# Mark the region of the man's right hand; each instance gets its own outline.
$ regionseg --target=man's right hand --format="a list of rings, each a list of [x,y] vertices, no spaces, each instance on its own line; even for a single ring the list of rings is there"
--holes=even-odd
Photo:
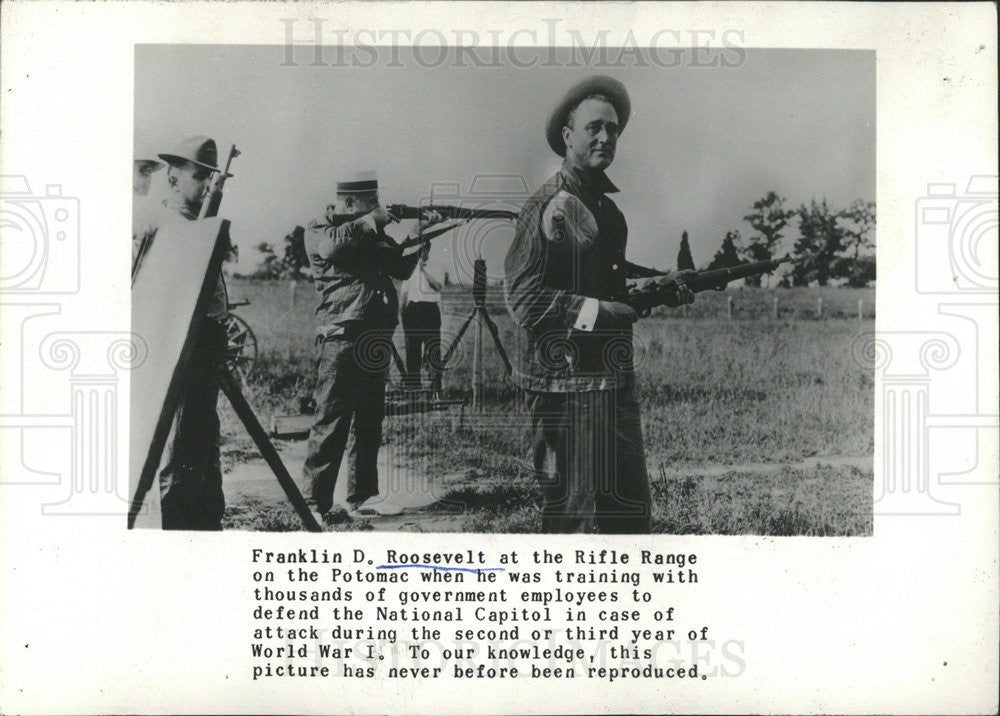
[[[638,315],[634,309],[626,303],[615,301],[607,301],[601,300],[599,304],[599,309],[597,319],[595,323],[595,330],[614,329],[621,329],[629,327],[638,320]]]
[[[378,228],[383,228],[390,223],[398,221],[399,219],[384,207],[380,205],[369,213]]]

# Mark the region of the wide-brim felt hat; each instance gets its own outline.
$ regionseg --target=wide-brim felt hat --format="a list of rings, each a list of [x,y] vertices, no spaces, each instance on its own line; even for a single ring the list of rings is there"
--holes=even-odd
[[[216,144],[214,140],[205,136],[195,136],[182,141],[171,153],[162,153],[157,156],[169,164],[174,165],[184,162],[190,162],[198,166],[215,171],[220,171],[218,167],[218,153]]]
[[[549,116],[546,126],[546,135],[549,145],[558,156],[565,156],[566,149],[562,136],[562,129],[565,125],[568,113],[589,95],[604,95],[608,97],[618,116],[619,132],[623,131],[629,119],[631,103],[627,90],[621,82],[609,76],[597,75],[586,78],[571,88],[553,110]]]

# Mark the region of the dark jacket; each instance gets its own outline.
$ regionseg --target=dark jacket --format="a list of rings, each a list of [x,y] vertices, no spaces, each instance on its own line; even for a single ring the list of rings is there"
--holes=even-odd
[[[627,278],[660,273],[626,262],[627,227],[625,218],[607,194],[618,190],[603,173],[592,175],[565,165],[528,200],[520,212],[513,242],[506,257],[505,299],[517,326],[517,363],[513,377],[520,387],[536,391],[571,392],[620,388],[632,379],[632,328],[603,330],[601,313],[592,332],[573,329],[586,299],[615,300],[625,296]]]
[[[393,279],[404,280],[410,276],[419,260],[419,251],[402,259],[399,251],[391,247],[395,245],[382,229],[376,227],[369,215],[352,221],[337,223],[326,217],[315,221],[307,228],[304,239],[305,249],[312,269],[319,301],[316,311],[317,331],[323,335],[336,335],[352,325],[362,330],[392,328],[397,324],[398,301]]]

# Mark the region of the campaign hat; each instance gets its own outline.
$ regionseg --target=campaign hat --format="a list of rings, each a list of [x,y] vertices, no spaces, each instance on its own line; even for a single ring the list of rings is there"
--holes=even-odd
[[[565,156],[566,149],[562,136],[562,129],[566,124],[568,114],[584,99],[592,95],[604,95],[608,97],[618,116],[619,132],[623,131],[628,121],[630,113],[630,100],[626,87],[619,81],[606,75],[595,75],[585,79],[572,87],[564,96],[550,114],[546,126],[546,138],[553,151],[560,156]]]
[[[215,141],[209,137],[198,135],[184,140],[169,153],[162,153],[157,155],[169,164],[174,165],[184,162],[189,162],[201,167],[216,171],[220,171],[218,167],[218,151]]]

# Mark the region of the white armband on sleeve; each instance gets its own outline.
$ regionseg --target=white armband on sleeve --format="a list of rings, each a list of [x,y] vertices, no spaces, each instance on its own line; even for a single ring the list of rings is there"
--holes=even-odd
[[[574,325],[574,329],[589,332],[593,330],[599,311],[599,300],[588,296],[585,300],[579,312],[578,317]]]

